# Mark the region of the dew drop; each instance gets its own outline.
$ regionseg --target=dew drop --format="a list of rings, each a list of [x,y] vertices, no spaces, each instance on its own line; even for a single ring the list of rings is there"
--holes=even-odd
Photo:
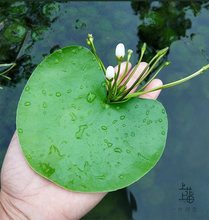
[[[106,82],[105,81],[101,83],[101,86],[105,88],[106,86]]]
[[[96,58],[94,57],[91,59],[94,61],[96,61]]]
[[[85,71],[86,70],[86,66],[85,64],[82,68],[82,71]]]
[[[149,112],[151,111],[147,110],[146,113],[146,115],[149,115]]]
[[[26,106],[30,106],[31,104],[32,103],[28,101],[23,104]]]
[[[26,86],[25,90],[28,91],[30,90],[30,87],[28,86]]]
[[[103,130],[107,130],[107,126],[101,126],[102,131]]]
[[[117,106],[116,109],[119,110],[120,108],[120,106]]]
[[[164,108],[162,111],[163,115],[165,112]]]
[[[131,132],[131,136],[134,137],[135,137],[135,133],[133,132]]]
[[[23,133],[23,129],[22,128],[18,128],[18,132],[19,134]]]
[[[161,134],[164,135],[165,135],[165,131],[162,131]]]
[[[63,50],[62,52],[62,49],[58,49],[57,52],[57,53],[62,54]]]
[[[126,124],[121,125],[124,127],[126,127]]]
[[[71,119],[72,121],[76,121],[77,117],[76,116],[73,112],[70,113]]]
[[[122,152],[121,148],[117,147],[113,149],[115,150],[114,151],[117,153],[121,153]]]
[[[124,120],[125,119],[125,115],[123,115],[119,117],[121,118],[119,119]]]
[[[161,118],[157,121],[162,122],[162,119]]]
[[[72,89],[68,89],[67,92],[67,93],[71,93],[72,91]]]
[[[60,92],[56,92],[56,96],[59,97],[61,96],[61,93]]]
[[[77,139],[81,139],[85,130],[89,127],[85,124],[86,125],[81,125],[80,124],[79,129],[75,134],[75,135]]]
[[[43,102],[43,108],[47,108],[47,103],[45,102]]]
[[[73,48],[72,53],[76,54],[76,50],[74,49]]]
[[[96,96],[94,93],[90,92],[90,94],[89,92],[87,96],[87,100],[90,104],[91,103],[95,100]]]
[[[126,152],[129,154],[131,151],[127,149]]]
[[[148,120],[147,122],[147,126],[148,125],[152,123],[152,120]]]
[[[119,178],[122,179],[125,177],[123,175],[119,175]]]
[[[59,62],[59,60],[57,59],[55,59],[55,64],[58,64]]]
[[[104,139],[104,142],[108,145],[106,146],[111,147],[113,144],[106,139]]]
[[[80,89],[83,89],[85,87],[82,85],[81,84]]]
[[[42,94],[46,95],[46,90],[42,90]]]
[[[40,163],[39,166],[44,174],[45,175],[48,177],[50,177],[55,171],[55,169],[51,167],[48,163]]]
[[[29,154],[25,155],[27,159],[27,160],[31,160],[32,158],[33,157]]]
[[[116,124],[117,122],[117,120],[113,120],[112,124]]]
[[[100,179],[101,180],[105,179],[105,175],[99,175],[95,177],[97,178],[95,179]]]
[[[108,140],[106,139],[103,140],[105,141],[103,142],[108,143]]]

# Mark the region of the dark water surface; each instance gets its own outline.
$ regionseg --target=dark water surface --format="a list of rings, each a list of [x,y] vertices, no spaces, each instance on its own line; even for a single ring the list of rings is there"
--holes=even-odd
[[[85,45],[86,33],[92,33],[95,38],[95,43],[99,54],[106,65],[114,65],[114,48],[118,42],[123,42],[129,48],[134,50],[135,62],[138,56],[138,51],[143,41],[147,42],[149,49],[145,56],[149,58],[155,51],[164,47],[171,46],[167,58],[173,63],[160,74],[160,78],[166,83],[180,78],[195,71],[203,65],[209,62],[209,1],[198,2],[194,1],[176,1],[130,2],[87,2],[53,1],[24,1],[0,0],[0,63],[10,62],[17,59],[17,66],[9,74],[11,81],[0,79],[0,84],[3,88],[0,92],[0,164],[2,164],[9,142],[15,130],[15,120],[17,104],[22,90],[26,82],[36,65],[48,54],[61,47],[73,44]],[[209,200],[209,86],[209,72],[203,75],[175,88],[163,91],[159,99],[163,103],[167,110],[169,121],[169,130],[167,143],[165,151],[161,159],[155,168],[139,181],[126,189],[111,193],[92,211],[84,219],[124,220],[128,219],[153,220],[209,220],[208,204]],[[189,187],[187,192],[193,193],[194,202],[187,194],[185,190],[180,190],[182,183]]]

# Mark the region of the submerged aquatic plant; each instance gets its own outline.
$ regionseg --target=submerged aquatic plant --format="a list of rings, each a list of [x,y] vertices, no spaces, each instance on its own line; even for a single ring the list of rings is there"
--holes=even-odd
[[[13,67],[17,64],[15,63],[10,63],[8,64],[0,64],[0,68],[7,68],[1,72],[0,73],[0,77],[2,77],[8,80],[11,80],[11,78],[5,75],[12,69],[13,69]],[[1,89],[2,89],[1,85],[0,88]]]
[[[144,89],[157,75],[161,69],[170,63],[165,61],[155,70],[157,64],[167,52],[168,48],[159,51],[149,62],[143,72],[131,86],[126,86],[142,60],[147,44],[143,44],[139,61],[128,77],[128,64],[133,51],[128,49],[125,72],[119,77],[120,67],[125,55],[125,48],[123,44],[118,45],[115,52],[118,63],[118,72],[110,65],[107,69],[97,54],[92,35],[88,35],[87,42],[91,50],[81,46],[70,46],[57,50],[42,61],[33,72],[23,91],[18,104],[16,123],[20,145],[27,160],[32,169],[40,175],[68,190],[84,192],[102,192],[116,190],[127,186],[138,180],[153,168],[162,155],[166,142],[168,123],[165,109],[161,103],[156,100],[134,98],[142,94],[173,86],[188,80],[208,69],[209,65],[207,65],[191,75],[175,82],[164,85],[148,91]],[[138,90],[133,93],[129,92],[137,86]],[[146,78],[154,71],[153,77]]]

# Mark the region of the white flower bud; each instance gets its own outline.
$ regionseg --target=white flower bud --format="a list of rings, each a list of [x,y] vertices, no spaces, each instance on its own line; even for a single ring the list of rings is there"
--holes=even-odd
[[[116,46],[115,54],[118,59],[120,59],[124,57],[125,55],[125,48],[124,44],[120,43]]]
[[[115,70],[113,66],[108,66],[106,70],[106,78],[110,80],[110,79],[114,78],[115,74]]]

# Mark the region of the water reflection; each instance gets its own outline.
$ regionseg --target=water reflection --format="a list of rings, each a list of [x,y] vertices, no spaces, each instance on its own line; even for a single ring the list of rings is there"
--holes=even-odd
[[[83,218],[81,219],[84,220],[117,220],[115,219],[124,220],[132,220],[133,218],[132,213],[133,211],[137,211],[137,205],[134,197],[132,193],[125,189],[123,189],[118,191],[107,194],[105,198],[103,199],[101,203],[98,204],[94,210],[93,210]]]
[[[137,46],[139,53],[143,42],[146,42],[148,45],[148,49],[145,55],[148,60],[155,54],[156,50],[162,49],[168,46],[169,47],[173,42],[178,40],[186,36],[186,30],[191,28],[192,22],[186,15],[186,11],[190,9],[193,11],[194,15],[198,15],[203,7],[204,8],[208,9],[208,4],[204,4],[209,1],[169,1],[163,0],[165,1],[144,1],[140,2],[132,1],[131,5],[135,13],[139,17],[140,21],[140,25],[138,27],[138,32],[139,42]],[[193,33],[190,37],[194,37]]]

